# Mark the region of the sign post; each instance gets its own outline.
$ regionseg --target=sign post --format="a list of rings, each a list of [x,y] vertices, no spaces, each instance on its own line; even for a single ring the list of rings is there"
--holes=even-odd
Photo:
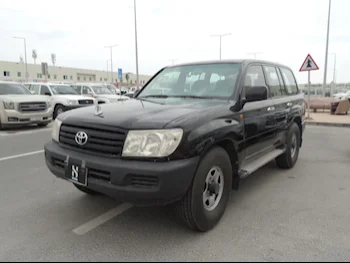
[[[121,82],[122,82],[123,76],[123,72],[121,68],[119,68],[118,71],[118,77],[120,81]],[[121,88],[121,84],[119,88],[120,92],[120,99],[122,94]]]
[[[312,55],[308,54],[299,71],[302,72],[308,71],[308,118],[310,118],[310,95],[311,79],[310,72],[312,71],[319,70],[319,68],[314,60],[311,56]]]

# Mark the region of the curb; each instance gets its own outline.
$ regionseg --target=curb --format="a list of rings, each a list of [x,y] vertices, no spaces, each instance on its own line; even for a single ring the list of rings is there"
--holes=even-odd
[[[334,127],[343,127],[350,128],[350,123],[334,123],[318,122],[314,122],[306,121],[306,124],[312,126],[317,126]]]

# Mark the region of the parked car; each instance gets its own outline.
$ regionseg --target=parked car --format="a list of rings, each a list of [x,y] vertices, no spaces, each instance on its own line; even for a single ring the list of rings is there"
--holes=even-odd
[[[30,125],[35,124],[41,127],[47,126],[52,120],[52,109],[50,100],[45,96],[36,95],[32,95],[28,89],[22,85],[18,83],[14,82],[4,82],[0,81],[0,129],[8,127],[12,127]]]
[[[97,100],[93,98],[87,98],[76,93],[70,86],[65,84],[43,83],[27,83],[27,85],[32,94],[38,94],[47,96],[51,99],[51,103],[53,108],[53,117],[54,119],[63,112],[79,108],[84,107],[92,106],[97,104]]]
[[[286,66],[270,62],[254,60],[230,60],[226,61],[200,62],[166,67],[161,70],[143,88],[134,99],[124,102],[77,110],[73,113],[64,113],[57,118],[53,126],[52,141],[45,145],[46,165],[55,176],[70,181],[80,190],[88,194],[102,193],[124,202],[145,206],[171,205],[187,227],[199,231],[208,231],[218,223],[224,214],[232,188],[238,189],[240,181],[268,163],[275,160],[278,166],[284,169],[292,169],[297,161],[305,127],[305,103],[292,70]],[[190,75],[194,75],[197,80],[187,87]],[[166,94],[158,94],[159,88],[170,89]],[[168,80],[163,88],[160,83],[166,76]]]
[[[348,91],[339,93],[333,95],[333,98],[338,99],[350,99],[350,91]]]
[[[98,104],[113,103],[115,102],[129,100],[129,97],[113,94],[113,92],[102,84],[82,83],[78,83],[74,85],[72,85],[72,86],[77,93],[86,96],[95,98],[98,102]]]

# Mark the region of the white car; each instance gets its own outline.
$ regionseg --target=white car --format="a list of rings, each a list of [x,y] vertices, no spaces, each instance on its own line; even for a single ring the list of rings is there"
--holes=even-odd
[[[47,126],[52,120],[52,108],[50,100],[46,96],[36,95],[32,95],[29,90],[22,85],[18,83],[14,82],[0,82],[0,128],[23,126],[35,124],[41,127]]]
[[[77,84],[71,86],[76,92],[84,96],[92,97],[98,100],[98,104],[114,103],[116,102],[129,100],[131,98],[122,95],[118,95],[114,94],[111,90],[102,84],[81,83],[77,83]]]
[[[97,105],[97,100],[93,98],[88,98],[84,96],[78,95],[75,91],[71,86],[63,84],[45,83],[30,83],[29,87],[28,87],[32,94],[39,94],[47,96],[51,98],[51,102],[53,109],[53,120],[60,114],[66,111],[84,107],[92,106]]]
[[[350,91],[348,91],[339,93],[333,95],[333,98],[338,99],[350,99]]]

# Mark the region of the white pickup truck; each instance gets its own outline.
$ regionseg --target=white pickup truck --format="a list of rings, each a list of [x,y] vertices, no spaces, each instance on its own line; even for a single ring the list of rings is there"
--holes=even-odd
[[[52,120],[52,109],[50,100],[45,96],[36,95],[32,95],[24,86],[18,83],[14,82],[6,82],[0,81],[0,129],[4,128],[8,128],[22,126],[33,125],[31,124],[37,125],[41,127],[47,126]]]
[[[63,84],[45,83],[26,83],[25,86],[34,94],[38,94],[47,96],[51,98],[51,102],[53,109],[53,120],[60,114],[66,111],[71,110],[78,108],[92,106],[97,105],[97,100],[93,98],[88,98],[84,96],[78,94],[68,85]]]

